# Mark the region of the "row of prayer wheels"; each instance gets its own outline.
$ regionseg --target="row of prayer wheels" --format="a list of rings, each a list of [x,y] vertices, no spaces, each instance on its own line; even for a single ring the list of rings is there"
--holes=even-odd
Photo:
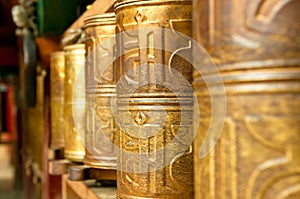
[[[227,6],[226,1],[156,0],[117,0],[114,6],[115,12],[86,17],[84,23],[85,43],[65,46],[62,52],[52,53],[51,61],[51,148],[64,148],[65,158],[97,168],[117,170],[117,197],[122,199],[145,198],[196,198],[211,199],[228,198],[300,198],[300,146],[300,26],[297,22],[300,6],[299,2],[276,1],[277,8],[264,1],[254,1],[246,3],[242,1],[230,1]]]

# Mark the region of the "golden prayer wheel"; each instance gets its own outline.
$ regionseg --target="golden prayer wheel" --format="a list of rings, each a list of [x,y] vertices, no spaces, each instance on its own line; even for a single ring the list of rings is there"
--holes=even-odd
[[[43,185],[45,182],[44,171],[46,166],[43,158],[46,152],[43,150],[45,137],[45,79],[47,72],[39,66],[37,68],[37,74],[36,78],[37,84],[36,90],[33,92],[36,92],[36,102],[35,107],[31,108],[27,108],[23,109],[22,118],[22,126],[24,135],[23,140],[23,146],[24,170],[25,178],[26,182],[32,182],[30,183],[26,183],[24,187],[31,188],[31,191],[27,191],[30,189],[24,189],[28,192],[25,192],[27,197],[37,199],[42,197],[44,189],[43,190]],[[34,189],[31,187],[34,186]]]
[[[111,109],[111,98],[115,95],[116,73],[115,64],[104,65],[102,61],[109,57],[113,58],[115,45],[110,42],[111,40],[115,41],[114,36],[115,36],[116,22],[114,13],[106,13],[104,14],[87,17],[84,22],[85,36],[85,45],[87,58],[86,67],[86,82],[87,124],[86,122],[87,127],[85,144],[86,146],[86,154],[84,160],[84,164],[97,168],[116,168],[116,155],[114,149],[115,129],[115,125]]]
[[[64,123],[65,121],[64,132],[65,145],[64,154],[66,159],[77,162],[82,162],[85,154],[84,140],[85,132],[85,76],[84,72],[85,56],[85,44],[75,44],[64,47],[65,59],[65,70],[64,93]]]
[[[64,89],[65,67],[65,61],[64,52],[60,51],[61,52],[55,52],[51,54],[50,61],[50,98],[51,120],[51,136],[50,147],[54,149],[64,148]]]
[[[194,143],[195,153],[194,159],[195,167],[195,199],[217,199],[222,198],[235,199],[300,198],[299,184],[300,180],[300,83],[300,42],[299,38],[300,25],[298,21],[300,5],[299,1],[278,1],[271,3],[267,1],[234,1],[218,2],[213,6],[204,1],[197,0],[194,6],[194,38],[204,45],[217,65],[224,82],[227,98],[227,112],[223,129],[217,144],[210,153],[203,157],[199,158],[201,147],[207,138],[206,132],[210,122],[211,110],[209,105],[211,101],[204,80],[195,72],[194,84],[200,104],[201,122],[198,134]],[[208,77],[213,81],[217,74]]]
[[[117,24],[117,52],[120,57],[119,67],[120,69],[119,80],[116,87],[117,92],[116,117],[119,150],[117,162],[118,169],[117,176],[117,198],[127,199],[132,198],[155,198],[159,199],[168,198],[193,198],[193,153],[191,145],[183,142],[192,132],[192,115],[193,93],[186,87],[192,79],[192,67],[174,52],[189,48],[189,41],[182,39],[176,31],[191,37],[192,1],[179,0],[171,1],[150,1],[116,1],[115,8]],[[178,154],[176,150],[183,147],[182,153]],[[172,50],[164,51],[164,47]],[[181,90],[177,88],[181,86]]]

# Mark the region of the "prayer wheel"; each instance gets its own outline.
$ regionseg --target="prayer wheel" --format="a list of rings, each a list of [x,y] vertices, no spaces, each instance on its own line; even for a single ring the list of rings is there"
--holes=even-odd
[[[60,51],[61,52],[55,52],[51,54],[50,61],[50,98],[51,120],[51,135],[50,148],[57,149],[64,147],[64,89],[65,67],[65,63],[64,52]]]
[[[85,36],[85,45],[87,58],[86,67],[86,101],[87,105],[86,138],[86,154],[84,160],[84,164],[97,168],[116,168],[116,155],[114,149],[114,143],[116,131],[115,124],[111,109],[111,100],[114,95],[115,97],[116,71],[115,64],[111,63],[106,65],[104,61],[106,59],[112,58],[115,56],[114,49],[116,22],[114,13],[106,13],[104,14],[91,16],[86,18],[84,22]]]
[[[225,1],[205,1],[199,0],[194,2],[194,25],[193,30],[194,38],[205,47],[216,64],[223,79],[227,97],[227,113],[224,117],[225,122],[219,139],[214,148],[208,153],[204,154],[201,147],[212,136],[206,135],[210,122],[212,102],[204,81],[198,73],[194,73],[194,84],[200,105],[200,127],[194,143],[195,153],[194,159],[195,167],[195,198],[200,199],[225,199],[300,198],[300,191],[299,187],[300,179],[300,85],[300,34],[300,25],[298,21],[300,5],[300,1]],[[217,74],[210,74],[209,80],[213,82]]]
[[[43,149],[44,146],[45,134],[45,78],[47,74],[45,70],[40,67],[37,67],[36,85],[37,85],[35,92],[36,92],[36,102],[35,107],[31,108],[26,108],[23,110],[22,117],[23,136],[22,145],[24,153],[23,156],[24,171],[24,175],[26,182],[31,182],[25,184],[25,197],[34,199],[41,198],[43,194],[43,185],[45,182],[44,171],[46,166],[44,162],[45,152]]]
[[[192,117],[193,93],[188,86],[192,81],[192,66],[175,53],[190,48],[188,40],[181,38],[179,32],[191,37],[192,1],[179,0],[163,1],[120,1],[115,2],[115,8],[117,24],[117,54],[120,59],[117,63],[119,68],[118,81],[116,88],[117,93],[116,108],[116,116],[118,143],[117,176],[117,198],[127,199],[140,198],[154,198],[158,199],[169,198],[193,198],[193,151],[192,146],[184,141],[191,135],[192,127]],[[176,149],[184,149],[178,154]]]
[[[71,161],[78,162],[82,162],[85,154],[84,140],[85,132],[85,76],[84,72],[85,56],[85,44],[72,44],[64,47],[65,59],[65,70],[64,93],[64,124],[65,122],[64,131],[65,147],[64,152],[65,158]]]

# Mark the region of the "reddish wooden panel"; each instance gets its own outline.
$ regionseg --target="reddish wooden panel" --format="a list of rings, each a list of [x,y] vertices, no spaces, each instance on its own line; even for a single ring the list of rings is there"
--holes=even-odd
[[[17,50],[12,46],[0,46],[0,66],[18,66],[18,59]]]

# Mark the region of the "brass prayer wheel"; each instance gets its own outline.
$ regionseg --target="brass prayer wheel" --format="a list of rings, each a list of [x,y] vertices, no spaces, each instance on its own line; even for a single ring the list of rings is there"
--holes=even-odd
[[[173,52],[189,47],[189,42],[181,38],[176,31],[191,37],[192,1],[179,0],[171,1],[151,1],[116,1],[115,6],[117,25],[117,52],[120,57],[118,81],[116,88],[117,92],[116,117],[118,141],[117,178],[117,198],[127,199],[140,198],[154,198],[158,199],[169,198],[193,198],[193,153],[192,146],[183,142],[190,134],[192,127],[192,113],[193,95],[186,85],[192,82],[192,67]],[[184,152],[180,154],[175,153],[177,148],[184,148]],[[183,78],[178,80],[173,69],[177,71],[177,75]],[[174,51],[164,51],[164,47],[168,47]],[[167,30],[173,33],[166,35]],[[177,88],[181,85],[182,90]]]
[[[64,52],[60,51],[61,52],[55,52],[51,54],[50,61],[50,98],[51,120],[51,135],[50,148],[58,149],[64,147],[64,89],[65,67],[65,63]]]
[[[201,115],[199,132],[194,143],[195,153],[194,159],[195,167],[195,199],[213,199],[226,198],[231,199],[300,198],[299,184],[300,180],[300,144],[300,45],[299,38],[300,25],[298,21],[300,5],[300,1],[278,1],[271,3],[267,1],[225,1],[215,2],[214,7],[207,2],[197,0],[194,6],[194,37],[199,42],[204,45],[217,65],[224,82],[227,98],[227,112],[222,133],[216,145],[211,152],[204,157],[199,158],[201,146],[205,141],[211,114],[210,103],[210,97],[205,84],[199,74],[194,74],[194,84],[200,104]],[[213,81],[214,75],[210,75],[210,80]]]
[[[84,145],[85,123],[85,76],[84,72],[85,56],[85,44],[75,44],[64,47],[65,59],[65,70],[64,93],[64,123],[65,121],[64,132],[65,145],[64,154],[66,159],[76,162],[82,162],[84,157],[85,151]]]
[[[114,150],[115,131],[115,124],[111,110],[111,98],[115,96],[116,72],[115,64],[112,63],[108,65],[101,65],[103,60],[110,57],[113,58],[114,54],[114,45],[109,45],[111,44],[110,40],[114,39],[116,26],[115,13],[106,13],[104,14],[91,16],[86,18],[84,22],[85,36],[85,45],[87,57],[86,68],[86,84],[87,122],[86,141],[86,154],[84,158],[84,164],[97,168],[116,168],[116,154]]]
[[[38,66],[36,79],[37,85],[35,92],[36,92],[36,102],[35,107],[31,108],[24,108],[22,115],[23,139],[22,150],[23,152],[24,176],[27,182],[32,182],[24,185],[29,188],[35,187],[34,191],[28,189],[26,195],[29,198],[37,199],[42,197],[43,193],[43,185],[46,181],[43,172],[46,166],[43,158],[45,154],[43,149],[44,145],[45,135],[45,96],[45,78],[47,74],[45,70]]]

